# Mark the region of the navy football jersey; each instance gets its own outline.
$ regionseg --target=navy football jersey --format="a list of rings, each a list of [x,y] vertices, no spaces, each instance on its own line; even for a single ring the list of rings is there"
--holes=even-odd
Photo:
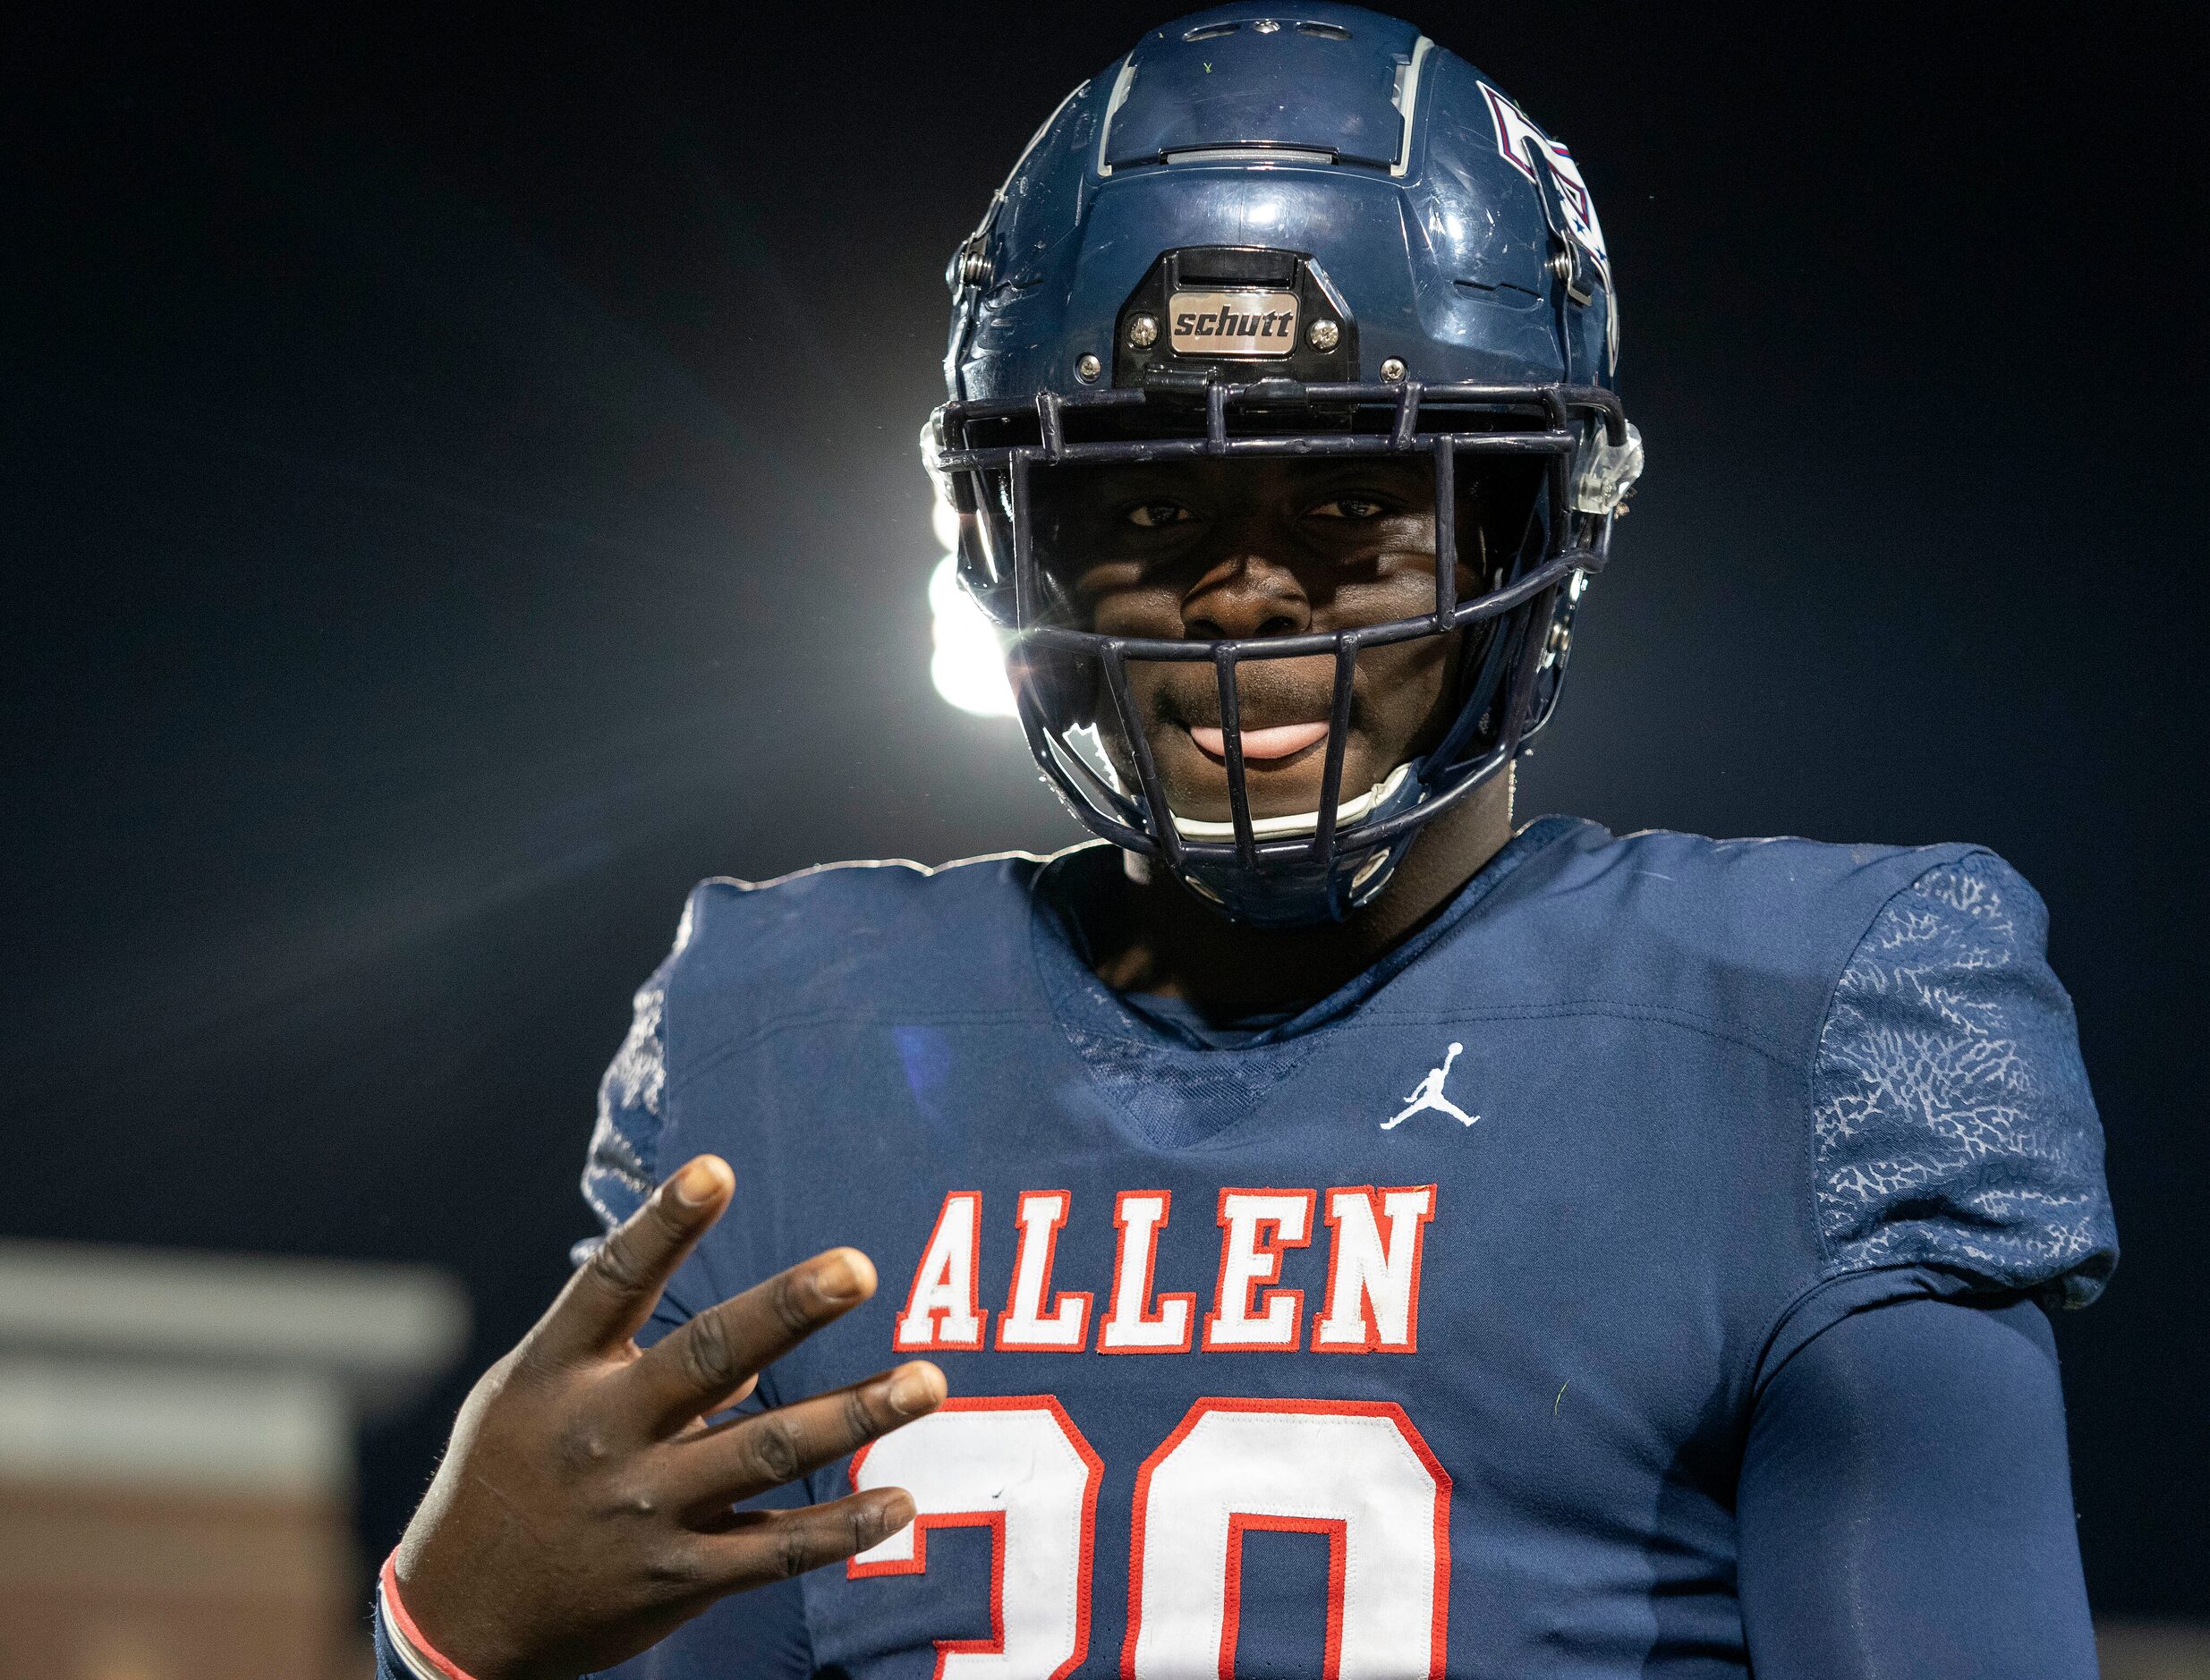
[[[832,866],[761,887],[710,880],[693,894],[673,955],[638,996],[635,1028],[608,1075],[585,1191],[609,1223],[692,1153],[717,1151],[736,1169],[735,1202],[676,1280],[663,1316],[675,1320],[834,1243],[862,1246],[880,1269],[880,1294],[766,1373],[760,1401],[776,1404],[924,1353],[949,1375],[948,1406],[808,1481],[804,1498],[903,1485],[921,1511],[909,1530],[795,1587],[805,1667],[872,1680],[1249,1675],[1613,1676],[1746,1673],[1734,1567],[1733,1483],[1759,1387],[1809,1338],[1849,1312],[1908,1296],[2002,1291],[2078,1305],[2097,1293],[2116,1255],[2096,1123],[2067,998],[2043,961],[2045,913],[2028,885],[1985,850],[1727,842],[1547,818],[1526,827],[1420,933],[1335,996],[1222,1047],[1169,1011],[1132,1006],[1084,962],[1077,910],[1119,859],[1103,845],[923,870],[903,864]],[[761,1610],[748,1596],[725,1601],[642,1662],[655,1675],[715,1675],[716,1627]]]

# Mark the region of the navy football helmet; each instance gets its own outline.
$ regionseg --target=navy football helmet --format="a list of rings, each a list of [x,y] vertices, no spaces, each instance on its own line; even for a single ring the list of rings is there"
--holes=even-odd
[[[1043,775],[1093,832],[1160,862],[1237,921],[1285,927],[1341,917],[1381,891],[1422,825],[1509,764],[1555,706],[1575,609],[1641,467],[1641,444],[1614,394],[1619,327],[1608,255],[1594,205],[1573,158],[1476,69],[1401,21],[1346,4],[1258,3],[1210,9],[1149,32],[1124,58],[1070,93],[1031,141],[947,274],[955,298],[946,368],[949,398],[922,433],[927,463],[960,515],[960,580],[1005,636],[1021,723]],[[1254,456],[1407,456],[1432,462],[1437,556],[1434,607],[1415,617],[1320,633],[1169,641],[1105,636],[1077,622],[1065,585],[1040,549],[1039,505],[1048,475],[1073,466]],[[1253,817],[1238,725],[1238,674],[1254,661],[1320,655],[1335,662],[1320,806],[1301,817]],[[1456,720],[1428,752],[1347,797],[1341,783],[1359,650],[1433,635],[1458,638]],[[1217,674],[1230,820],[1200,820],[1169,810],[1128,685],[1131,661],[1203,661]],[[1510,521],[1468,534],[1459,489],[1483,473],[1525,486]],[[1459,550],[1475,543],[1483,592],[1458,599]]]

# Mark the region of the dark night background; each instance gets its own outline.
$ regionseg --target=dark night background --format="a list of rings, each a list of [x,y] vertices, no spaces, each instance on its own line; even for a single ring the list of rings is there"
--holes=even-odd
[[[1071,838],[1009,726],[953,713],[930,688],[924,579],[935,555],[914,435],[939,391],[945,259],[1041,117],[1165,8],[957,4],[880,13],[800,5],[238,14],[58,11],[18,30],[0,135],[0,473],[6,513],[4,1079],[7,1235],[437,1261],[466,1280],[480,1319],[472,1370],[511,1342],[557,1285],[589,1217],[574,1192],[597,1081],[695,877],[766,876],[842,855],[948,856]],[[1615,566],[1592,597],[1560,718],[1522,776],[1522,816],[1565,809],[1630,827],[1993,844],[2043,890],[2106,1126],[2126,1260],[2103,1303],[2060,1322],[2089,1585],[2103,1615],[2210,1616],[2200,1232],[2205,900],[2196,802],[2204,763],[2200,270],[2181,248],[2203,191],[2178,9],[1643,7],[1418,5],[1412,13],[1575,146],[1601,205],[1625,300],[1624,385],[1652,461]],[[363,1555],[382,1556],[424,1480],[466,1373],[367,1444]]]

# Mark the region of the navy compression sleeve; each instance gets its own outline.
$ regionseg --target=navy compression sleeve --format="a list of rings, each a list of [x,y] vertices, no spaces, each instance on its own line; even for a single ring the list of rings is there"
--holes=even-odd
[[[2053,1336],[2044,1315],[2030,1300],[1985,1307],[1922,1298],[1874,1308],[1840,1319],[1798,1350],[1770,1381],[1755,1407],[1738,1490],[1739,1591],[1753,1670],[1764,1680],[2092,1680],[2097,1671],[2071,1503],[2062,1404]]]

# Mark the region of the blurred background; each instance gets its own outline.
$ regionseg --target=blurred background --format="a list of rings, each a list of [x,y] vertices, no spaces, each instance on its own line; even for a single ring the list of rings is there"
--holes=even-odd
[[[6,803],[0,832],[0,1039],[7,1184],[0,1216],[0,1675],[109,1680],[357,1673],[370,1574],[405,1522],[464,1387],[541,1309],[591,1221],[574,1190],[597,1082],[693,880],[871,854],[941,859],[1075,839],[968,659],[913,441],[940,386],[945,261],[1038,121],[1168,8],[937,4],[890,12],[797,6],[121,10],[78,4],[13,18],[0,119],[0,470]],[[2087,1572],[2113,1676],[2199,1675],[2210,1602],[2210,1343],[2194,1281],[2207,1150],[2197,1078],[2206,912],[2197,800],[2206,759],[2199,423],[2198,80],[2180,9],[1651,7],[1540,1],[1412,10],[1576,149],[1601,207],[1624,297],[1623,384],[1652,460],[1618,559],[1585,607],[1565,705],[1521,778],[1521,816],[1572,810],[1619,827],[1994,845],[2043,891],[2106,1127],[2126,1260],[2103,1303],[2060,1322]]]

